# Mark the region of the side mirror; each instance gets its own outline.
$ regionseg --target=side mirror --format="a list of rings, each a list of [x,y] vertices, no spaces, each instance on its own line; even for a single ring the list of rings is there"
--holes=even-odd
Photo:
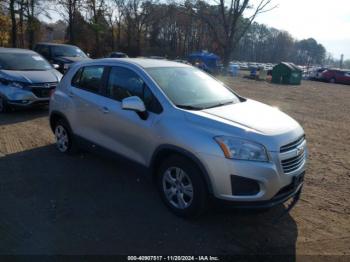
[[[144,120],[147,119],[148,115],[144,102],[137,96],[133,96],[125,98],[122,101],[122,109],[124,110],[128,110],[135,111],[140,117],[140,118]]]
[[[61,67],[57,64],[52,64],[52,65],[54,69],[59,69]]]

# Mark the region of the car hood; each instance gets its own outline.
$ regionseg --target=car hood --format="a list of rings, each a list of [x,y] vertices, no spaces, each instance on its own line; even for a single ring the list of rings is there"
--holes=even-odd
[[[230,122],[233,124],[237,124],[256,131],[263,134],[268,135],[274,135],[284,133],[297,128],[301,126],[297,122],[286,114],[275,108],[253,100],[247,100],[247,101],[235,104],[203,110],[204,113]]]
[[[24,82],[29,83],[35,83],[54,82],[58,82],[62,79],[62,74],[53,68],[52,70],[40,71],[22,71],[4,70],[0,70],[0,77],[14,81]]]
[[[218,136],[222,135],[238,137],[263,144],[269,151],[279,152],[281,146],[291,143],[304,134],[303,128],[292,118],[277,109],[253,100],[249,100],[240,103],[208,109],[195,111],[183,110],[184,116],[194,127],[206,132],[210,136]]]
[[[70,63],[79,62],[85,60],[90,60],[90,58],[82,57],[75,57],[64,56],[60,57],[55,57],[54,60],[56,62],[66,63]]]

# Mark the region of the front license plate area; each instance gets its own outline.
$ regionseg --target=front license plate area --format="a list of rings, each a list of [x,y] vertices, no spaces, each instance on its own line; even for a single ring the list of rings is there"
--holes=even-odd
[[[292,184],[293,182],[293,187],[296,188],[302,183],[303,183],[305,174],[305,172],[302,172],[302,173],[298,175],[293,177]]]

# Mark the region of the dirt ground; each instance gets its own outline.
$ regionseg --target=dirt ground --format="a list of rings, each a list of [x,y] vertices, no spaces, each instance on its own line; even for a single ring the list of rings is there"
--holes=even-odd
[[[282,205],[264,213],[247,212],[219,207],[213,207],[208,214],[194,221],[188,221],[175,217],[163,206],[150,180],[136,167],[131,164],[89,153],[83,153],[73,156],[64,156],[58,153],[53,145],[54,139],[48,125],[47,110],[18,111],[0,115],[0,254],[173,254],[290,254],[293,261],[299,255],[350,255],[350,86],[334,85],[324,83],[305,81],[298,87],[276,85],[239,78],[233,79],[225,78],[226,82],[241,95],[270,104],[289,114],[301,123],[306,133],[310,155],[302,198],[294,209],[280,220],[274,220],[284,209]]]

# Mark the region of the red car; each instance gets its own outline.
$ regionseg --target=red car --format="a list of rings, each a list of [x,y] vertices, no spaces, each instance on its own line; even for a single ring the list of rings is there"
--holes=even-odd
[[[350,71],[345,70],[333,69],[329,69],[322,72],[322,78],[323,80],[331,83],[335,83],[350,84]]]

